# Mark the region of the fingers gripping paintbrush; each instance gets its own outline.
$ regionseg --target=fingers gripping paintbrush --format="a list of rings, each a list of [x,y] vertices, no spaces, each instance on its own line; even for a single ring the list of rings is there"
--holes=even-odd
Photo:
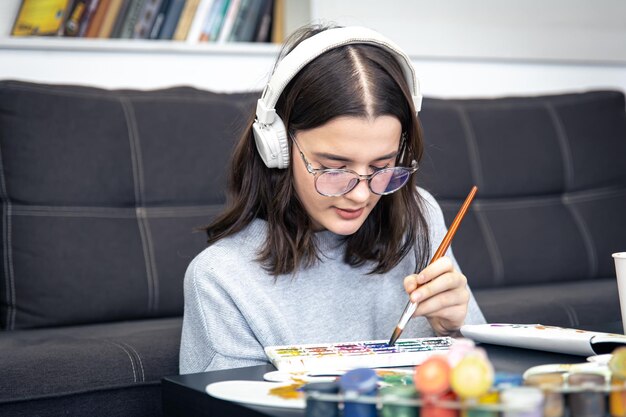
[[[477,191],[477,187],[473,186],[460,209],[453,221],[449,229],[437,250],[433,256],[429,264],[431,264],[444,255],[448,249],[454,236],[470,205]],[[396,328],[394,330],[389,342],[389,346],[393,346],[401,334],[417,307],[417,303],[409,301],[405,308]]]

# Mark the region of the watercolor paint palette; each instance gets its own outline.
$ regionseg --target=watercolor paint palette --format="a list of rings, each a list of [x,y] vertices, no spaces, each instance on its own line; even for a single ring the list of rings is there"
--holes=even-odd
[[[433,337],[429,338],[402,339],[397,341],[396,345],[391,346],[384,340],[350,342],[326,344],[312,344],[273,346],[266,347],[265,352],[271,362],[278,370],[292,372],[303,371],[346,370],[363,367],[370,368],[413,366],[420,364],[431,355],[446,352],[454,342],[454,339],[447,337]]]

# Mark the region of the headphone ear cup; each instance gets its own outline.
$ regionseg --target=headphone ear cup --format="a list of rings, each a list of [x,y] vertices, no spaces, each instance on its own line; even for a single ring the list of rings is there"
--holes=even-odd
[[[287,134],[284,124],[280,118],[276,116],[272,125],[266,125],[255,121],[252,126],[257,150],[265,164],[269,168],[273,168],[284,169],[288,167],[290,158]]]

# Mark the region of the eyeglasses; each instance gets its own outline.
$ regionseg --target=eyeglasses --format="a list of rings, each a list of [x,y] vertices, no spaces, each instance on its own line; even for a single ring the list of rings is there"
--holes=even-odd
[[[331,197],[340,196],[348,193],[354,189],[362,180],[367,180],[368,186],[371,192],[378,195],[385,195],[393,193],[397,191],[405,185],[409,180],[410,176],[418,170],[418,166],[417,161],[413,160],[410,167],[392,167],[380,169],[369,175],[361,175],[354,171],[349,169],[315,169],[308,161],[294,137],[290,135],[297,147],[307,170],[311,174],[315,176],[315,187],[317,192],[321,195]]]

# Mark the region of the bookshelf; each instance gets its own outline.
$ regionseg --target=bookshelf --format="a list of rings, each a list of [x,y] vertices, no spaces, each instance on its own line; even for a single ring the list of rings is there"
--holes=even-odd
[[[261,89],[266,81],[279,50],[279,45],[270,43],[228,42],[224,43],[159,40],[79,38],[61,37],[11,37],[10,32],[22,0],[1,0],[0,5],[0,62],[10,65],[0,65],[0,79],[15,79],[42,82],[92,85],[107,88],[157,88],[178,85],[187,85],[218,91],[241,91]],[[285,0],[283,28],[286,34],[310,20],[310,0]]]

